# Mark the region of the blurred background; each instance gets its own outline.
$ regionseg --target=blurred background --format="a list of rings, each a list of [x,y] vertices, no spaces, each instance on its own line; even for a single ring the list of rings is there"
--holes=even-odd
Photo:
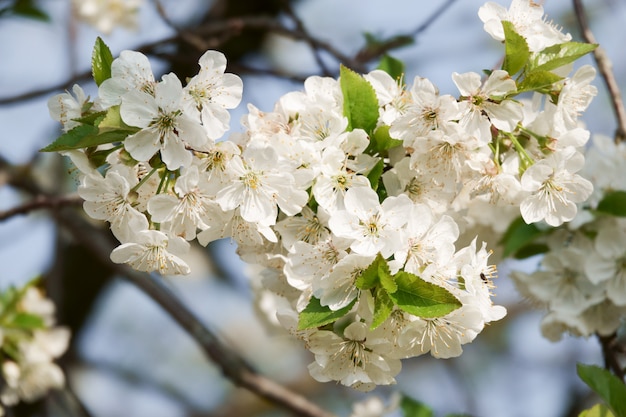
[[[332,47],[316,56],[307,41],[296,41],[266,28],[218,33],[207,38],[211,48],[225,52],[230,63],[227,71],[240,75],[244,83],[243,105],[231,112],[232,131],[241,131],[239,120],[246,111],[245,102],[269,112],[279,97],[290,91],[302,89],[302,80],[311,74],[337,76],[340,55],[353,59],[352,65],[366,71],[376,67],[376,48],[365,48],[367,37],[385,41],[400,35],[414,39],[396,38],[402,46],[388,52],[406,63],[406,80],[410,83],[416,75],[428,78],[445,94],[457,95],[450,74],[498,67],[503,48],[483,31],[477,12],[483,0],[431,1],[399,0],[214,0],[169,0],[140,2],[135,29],[116,27],[107,35],[78,19],[70,0],[0,0],[0,10],[22,2],[47,14],[47,21],[0,12],[0,157],[2,167],[21,173],[49,192],[72,193],[76,186],[69,163],[57,155],[36,152],[60,134],[60,126],[48,116],[47,99],[78,82],[93,97],[98,92],[88,77],[94,40],[100,35],[116,56],[124,49],[141,50],[149,56],[156,76],[172,70],[182,77],[195,75],[200,52],[180,40],[180,34],[200,27],[213,28],[233,17],[262,17],[294,29],[301,23],[306,34]],[[195,343],[153,301],[69,239],[44,210],[0,221],[0,289],[43,274],[49,294],[58,304],[59,323],[72,327],[72,346],[63,361],[69,387],[83,407],[61,395],[17,410],[24,415],[89,415],[95,417],[283,416],[288,414],[234,386],[203,355]],[[574,417],[587,403],[586,390],[576,377],[575,362],[602,363],[597,341],[568,338],[553,344],[540,337],[539,323],[543,314],[520,299],[506,274],[513,267],[533,268],[532,261],[520,265],[500,264],[495,301],[510,310],[507,318],[488,327],[457,359],[439,360],[426,356],[405,361],[396,387],[382,387],[369,394],[387,400],[392,392],[398,390],[433,407],[437,414],[460,413],[489,417]],[[234,244],[226,239],[204,248],[196,246],[189,257],[193,275],[167,280],[169,287],[227,344],[261,371],[341,416],[349,416],[352,402],[366,398],[362,394],[333,383],[321,384],[309,377],[306,366],[312,359],[298,342],[265,326],[253,308],[249,280],[257,279],[236,256]],[[591,30],[612,61],[620,87],[626,88],[626,3],[622,0],[585,0]],[[600,92],[582,119],[593,134],[613,135],[616,126],[602,80],[595,80]],[[570,0],[541,1],[548,16],[581,42]],[[0,212],[22,204],[28,196],[6,182],[0,169]]]

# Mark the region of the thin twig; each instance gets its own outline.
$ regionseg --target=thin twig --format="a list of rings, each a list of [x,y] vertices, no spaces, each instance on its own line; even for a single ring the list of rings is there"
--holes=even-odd
[[[103,262],[110,264],[115,272],[122,276],[135,285],[165,310],[200,346],[206,355],[221,368],[223,374],[236,385],[246,389],[300,416],[311,417],[332,417],[332,415],[300,395],[277,383],[257,373],[242,359],[220,341],[218,337],[207,328],[188,308],[184,306],[170,290],[159,276],[136,271],[124,265],[111,264],[109,256],[114,246],[103,232],[83,220],[73,212],[60,210],[53,213],[56,219],[60,225],[67,229],[77,242],[89,250]]]
[[[196,35],[190,31],[183,29],[179,27],[170,19],[165,10],[160,0],[153,0],[157,12],[161,18],[169,27],[175,31],[180,39],[185,41],[200,52],[206,51],[209,47],[205,41],[200,37]]]
[[[619,88],[612,69],[612,64],[603,48],[598,46],[593,52],[594,59],[608,90],[617,121],[618,126],[615,135],[615,142],[626,140],[626,111]],[[582,35],[587,43],[597,44],[595,37],[589,27],[583,5],[581,0],[573,0],[575,12]]]
[[[62,83],[54,85],[8,97],[0,98],[0,106],[3,105],[13,104],[53,93],[57,91],[68,90],[75,84],[78,82],[90,79],[92,74],[90,69],[89,70],[72,77]]]
[[[377,58],[383,55],[387,52],[393,49],[405,46],[413,42],[415,38],[423,32],[442,16],[456,0],[449,0],[438,8],[416,28],[407,34],[395,36],[388,40],[372,47],[367,45],[356,54],[355,60],[365,63]]]
[[[0,221],[6,220],[17,215],[26,214],[39,209],[57,209],[63,206],[72,205],[79,205],[83,203],[83,199],[76,195],[56,197],[42,195],[38,195],[28,202],[24,204],[5,211],[0,211]]]
[[[282,0],[282,5],[283,9],[286,13],[289,16],[296,26],[297,30],[306,35],[307,39],[306,41],[309,45],[316,61],[321,71],[324,76],[331,76],[332,72],[328,68],[323,59],[317,46],[313,41],[313,38],[306,29],[303,22],[295,12],[291,6],[290,0]]]

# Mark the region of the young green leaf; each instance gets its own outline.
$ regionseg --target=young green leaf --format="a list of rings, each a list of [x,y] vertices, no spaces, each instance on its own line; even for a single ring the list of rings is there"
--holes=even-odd
[[[351,130],[360,128],[371,134],[376,126],[379,114],[378,109],[378,100],[373,87],[364,77],[342,65],[340,68],[340,83],[344,101],[344,114],[348,120],[348,125],[347,130]]]
[[[86,114],[78,118],[74,119],[73,120],[82,124],[85,124],[93,126],[98,126],[101,121],[103,120],[107,113],[107,111],[102,111],[98,112],[95,112]]]
[[[433,417],[433,412],[431,408],[424,404],[405,395],[402,395],[400,405],[403,415],[403,417]]]
[[[518,84],[518,93],[529,91],[536,91],[550,87],[555,83],[562,80],[563,77],[548,71],[537,70],[527,73],[523,80]]]
[[[373,190],[376,191],[378,190],[380,180],[382,176],[385,166],[384,161],[381,157],[378,161],[367,175],[369,181]]]
[[[626,417],[626,386],[624,382],[608,371],[597,366],[591,365],[586,365],[578,363],[577,368],[578,376],[594,391],[603,399],[615,415],[615,417]]]
[[[92,73],[94,80],[98,86],[104,81],[109,78],[111,78],[111,67],[113,60],[112,54],[109,48],[100,37],[97,37],[92,54]]]
[[[389,126],[383,125],[376,129],[372,135],[370,135],[370,142],[368,146],[364,152],[372,156],[377,155],[384,157],[386,157],[389,149],[402,145],[404,143],[400,140],[392,138],[389,134]]]
[[[599,203],[596,210],[600,212],[620,217],[626,217],[626,191],[614,191],[607,193],[604,197]]]
[[[375,259],[356,279],[355,284],[359,289],[366,290],[371,289],[379,285],[381,285],[387,292],[395,292],[397,289],[394,279],[390,273],[389,267],[386,261],[379,252]]]
[[[528,45],[524,37],[523,37],[516,32],[513,24],[508,21],[502,21],[505,38],[505,57],[503,62],[502,69],[508,72],[512,76],[519,72],[525,66],[528,61],[530,54]]]
[[[320,327],[334,322],[348,313],[352,308],[356,301],[355,300],[347,306],[341,309],[334,311],[327,306],[322,306],[319,299],[312,297],[306,308],[300,313],[298,325],[298,330],[302,330]]]
[[[130,135],[137,132],[138,128],[131,128],[111,130],[100,132],[97,127],[88,125],[79,125],[59,137],[51,144],[40,150],[42,152],[57,152],[75,149],[81,149],[109,143],[122,142]]]
[[[44,328],[45,324],[43,318],[39,315],[22,312],[19,312],[13,317],[11,323],[7,325],[14,328],[31,329],[35,329]]]
[[[462,303],[446,289],[437,285],[426,282],[416,275],[403,271],[399,271],[394,277],[398,288],[394,293],[390,293],[389,296],[398,307],[403,310],[418,317],[427,318],[434,318],[443,316],[461,307]]]
[[[402,61],[395,58],[387,54],[384,54],[381,59],[377,68],[386,72],[393,78],[397,80],[401,80],[405,72],[405,65]]]
[[[393,310],[394,304],[387,292],[381,287],[377,287],[374,293],[374,308],[372,324],[371,323],[370,329],[373,330],[382,324],[391,314]]]
[[[76,146],[81,140],[91,135],[96,135],[98,132],[98,128],[94,126],[82,124],[84,125],[79,125],[73,128],[59,137],[52,143],[40,150],[40,152],[57,152],[66,150],[79,148],[81,146]]]
[[[122,129],[135,129],[124,123],[121,117],[120,110],[120,106],[116,105],[111,107],[107,110],[106,115],[102,120],[98,126],[99,126],[101,132],[104,131]]]
[[[539,52],[534,54],[531,58],[530,71],[551,71],[573,62],[581,57],[597,48],[597,44],[582,43],[576,42],[569,42],[550,46]]]

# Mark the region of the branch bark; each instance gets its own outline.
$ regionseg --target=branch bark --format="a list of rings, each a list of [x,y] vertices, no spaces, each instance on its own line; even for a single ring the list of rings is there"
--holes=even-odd
[[[310,417],[332,417],[334,415],[322,409],[307,399],[272,380],[255,372],[245,361],[226,346],[187,308],[183,305],[167,287],[162,279],[158,276],[136,271],[124,265],[113,264],[112,268],[119,274],[135,285],[158,304],[197,342],[208,357],[219,366],[224,376],[238,386],[246,389],[273,403],[290,411],[299,416]],[[110,263],[109,254],[115,246],[102,230],[96,228],[77,216],[75,212],[71,213],[67,210],[55,210],[53,214],[58,223],[66,229],[78,243],[89,249],[96,256],[104,262]]]
[[[603,48],[598,46],[593,52],[593,56],[610,96],[616,119],[618,126],[615,135],[615,141],[618,142],[626,140],[626,111],[620,90],[614,75],[611,62]],[[594,44],[598,43],[589,27],[582,0],[573,0],[574,8],[580,30],[586,42]]]
[[[84,201],[78,196],[73,195],[67,196],[55,197],[40,195],[36,196],[30,201],[22,205],[4,211],[0,211],[0,221],[6,220],[17,215],[27,214],[33,211],[43,209],[54,209],[70,205],[81,205]]]

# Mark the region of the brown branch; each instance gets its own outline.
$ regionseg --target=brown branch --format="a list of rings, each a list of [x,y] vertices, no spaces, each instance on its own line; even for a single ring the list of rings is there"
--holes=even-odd
[[[373,48],[365,47],[353,57],[347,55],[334,47],[332,43],[323,41],[310,35],[303,23],[290,7],[286,8],[286,12],[297,26],[292,30],[274,18],[265,16],[244,16],[213,21],[198,27],[187,29],[182,29],[176,26],[167,16],[159,0],[154,0],[156,10],[166,24],[176,31],[175,35],[142,45],[135,49],[144,54],[171,60],[175,57],[171,53],[163,53],[169,46],[181,43],[187,43],[200,52],[210,49],[217,49],[227,41],[246,29],[261,29],[309,44],[322,73],[329,76],[333,75],[322,59],[320,52],[324,51],[340,62],[358,72],[368,72],[365,64],[381,56],[389,50],[407,45],[410,38],[418,35],[431,25],[455,0],[449,0],[439,8],[423,23],[417,28],[408,34],[395,37]],[[91,71],[86,71],[73,77],[62,83],[9,97],[0,98],[0,106],[11,104],[35,98],[71,88],[77,82],[90,79]],[[300,80],[279,71],[257,69],[252,72],[290,79]]]
[[[290,0],[282,0],[282,6],[285,13],[289,16],[296,26],[297,30],[306,35],[306,41],[309,45],[314,55],[314,57],[321,71],[324,76],[331,76],[332,74],[324,62],[319,49],[313,41],[314,38],[309,34],[305,27],[303,22],[297,15],[291,6]]]
[[[594,59],[605,83],[610,96],[616,119],[618,126],[615,135],[615,141],[618,142],[626,140],[626,111],[619,88],[612,69],[612,64],[603,48],[598,46],[593,52]],[[597,44],[595,37],[589,27],[586,16],[582,0],[573,0],[576,17],[583,37],[587,43]]]
[[[607,336],[596,335],[601,345],[606,369],[613,372],[624,383],[626,375],[625,370],[620,361],[618,354],[621,349],[615,333],[614,334]]]
[[[58,91],[69,90],[72,86],[78,82],[90,79],[92,74],[90,69],[71,78],[62,83],[50,86],[8,97],[0,98],[0,105],[6,105],[20,102],[39,97],[43,95],[48,95]]]
[[[83,199],[76,195],[56,197],[41,195],[36,196],[30,201],[22,205],[4,211],[0,211],[0,221],[6,220],[17,215],[27,214],[33,211],[41,209],[57,209],[64,206],[73,205],[79,205],[83,203]]]
[[[187,30],[179,28],[169,17],[166,12],[160,0],[153,0],[157,12],[163,21],[171,28],[177,33],[178,37],[195,48],[200,52],[203,52],[210,49],[206,42],[201,38],[197,36],[193,33]]]
[[[103,232],[88,223],[72,212],[61,210],[53,212],[59,224],[69,231],[75,240],[89,250],[104,263],[111,264],[113,270],[135,285],[158,304],[197,342],[208,357],[219,366],[223,374],[236,385],[246,389],[294,413],[299,416],[312,417],[332,417],[333,415],[317,406],[304,397],[275,382],[257,373],[242,359],[220,341],[188,308],[184,306],[168,288],[160,277],[136,271],[124,265],[112,264],[109,257],[114,245]]]

